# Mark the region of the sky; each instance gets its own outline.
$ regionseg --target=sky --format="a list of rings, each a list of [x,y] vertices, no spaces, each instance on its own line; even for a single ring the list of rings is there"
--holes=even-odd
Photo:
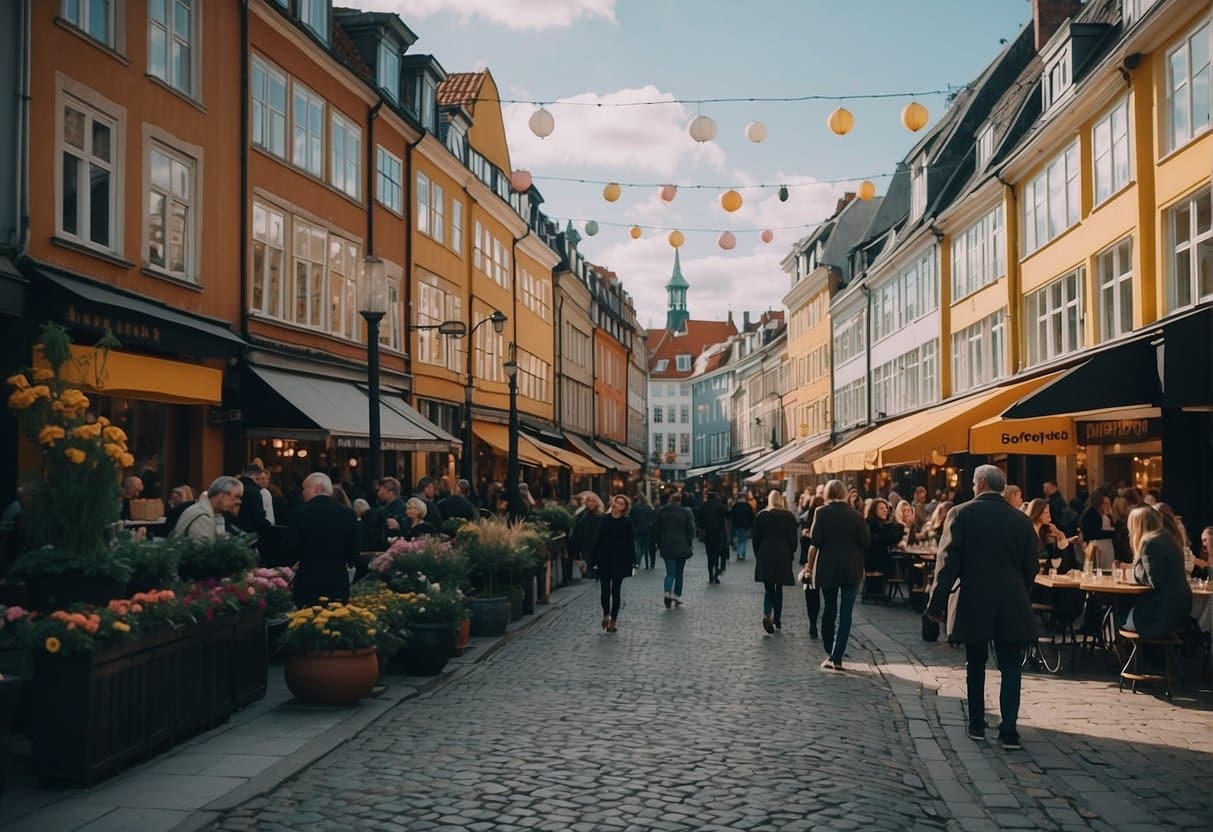
[[[900,110],[912,99],[928,107],[933,125],[946,107],[947,94],[841,102],[856,117],[853,131],[839,138],[828,130],[825,120],[840,101],[695,103],[704,99],[863,95],[946,91],[971,82],[1032,17],[1029,0],[505,0],[344,0],[361,8],[397,12],[420,39],[409,52],[434,55],[448,73],[489,68],[501,90],[502,104],[512,168],[530,170],[550,218],[574,221],[585,257],[617,273],[634,300],[641,325],[663,327],[674,250],[667,240],[670,228],[686,233],[680,256],[692,318],[722,320],[731,312],[779,309],[790,284],[780,265],[795,243],[832,214],[840,196],[867,177],[882,195],[894,168],[925,131],[913,135],[900,124]],[[539,140],[526,124],[540,101],[556,118],[552,136]],[[717,121],[716,140],[699,145],[686,127],[700,113]],[[603,185],[558,180],[579,179],[633,183],[614,204],[602,199]],[[731,215],[720,207],[720,186],[738,186],[744,206]],[[753,144],[744,135],[751,120],[767,125],[767,140]],[[656,183],[680,185],[673,202],[661,202]],[[734,231],[736,247],[726,252],[716,242],[722,230]],[[583,224],[592,218],[600,224],[597,236],[587,236]],[[779,184],[790,186],[787,203],[776,197]],[[632,223],[643,230],[639,241],[629,236]],[[761,229],[772,229],[773,241],[763,244]],[[657,104],[605,106],[640,101]]]

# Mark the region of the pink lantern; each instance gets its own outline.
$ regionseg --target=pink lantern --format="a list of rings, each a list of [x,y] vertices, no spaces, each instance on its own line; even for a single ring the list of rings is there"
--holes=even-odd
[[[736,244],[736,239],[733,233],[729,231],[723,231],[719,236],[717,241],[720,248],[727,251],[733,249]]]
[[[672,184],[668,184],[661,187],[660,193],[660,197],[663,201],[668,203],[673,201],[677,192],[677,187]]]
[[[774,236],[773,231],[769,229],[766,229],[761,232],[760,237],[763,243],[770,244],[773,240]]]
[[[533,179],[532,174],[523,168],[512,172],[510,176],[511,185],[514,191],[521,193],[528,191],[532,185]]]

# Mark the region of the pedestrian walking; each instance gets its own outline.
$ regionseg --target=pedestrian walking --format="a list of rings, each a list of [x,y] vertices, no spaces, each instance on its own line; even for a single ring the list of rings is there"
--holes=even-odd
[[[710,491],[700,510],[700,526],[704,533],[704,539],[707,556],[709,584],[720,584],[719,575],[723,573],[728,555],[727,525],[728,513],[715,491]]]
[[[682,507],[680,497],[676,494],[669,496],[668,502],[657,511],[654,523],[654,531],[666,570],[664,585],[664,602],[667,609],[673,606],[682,606],[683,577],[686,563],[692,555],[692,547],[695,534],[695,523],[690,511]]]
[[[1020,749],[1017,722],[1020,701],[1022,653],[1038,635],[1029,593],[1038,569],[1039,540],[1029,517],[1007,504],[1001,495],[1006,483],[1004,473],[994,465],[980,465],[973,475],[974,499],[949,511],[940,539],[935,584],[928,607],[928,616],[937,623],[944,620],[950,592],[956,580],[961,580],[955,623],[948,639],[966,644],[968,703],[968,736],[976,741],[985,741],[985,669],[989,644],[993,642],[1001,676],[999,740],[1004,750]]]
[[[588,573],[589,563],[593,561],[593,549],[597,542],[599,526],[604,516],[602,502],[595,492],[586,491],[581,494],[582,511],[575,516],[574,525],[567,542],[569,560],[563,565],[565,584],[572,579],[572,561],[578,561],[584,577]]]
[[[633,523],[627,515],[631,508],[631,501],[624,494],[617,494],[611,500],[609,512],[598,524],[597,538],[591,553],[591,565],[595,567],[600,585],[603,616],[602,628],[610,633],[616,632],[621,600],[622,581],[633,574],[635,554],[635,539]]]
[[[816,511],[810,533],[809,571],[813,574],[815,586],[822,592],[824,604],[821,633],[827,656],[821,666],[828,669],[841,670],[851,627],[854,603],[864,576],[864,554],[870,542],[868,527],[860,513],[849,505],[847,488],[839,479],[827,482],[825,494],[826,504]]]
[[[755,569],[754,580],[763,584],[764,590],[762,627],[769,634],[782,629],[783,587],[795,585],[793,563],[798,547],[798,529],[796,516],[787,509],[783,495],[776,490],[771,490],[768,495],[766,508],[758,513],[752,531],[752,539],[755,555]]]
[[[298,565],[291,593],[296,606],[301,608],[319,603],[321,598],[345,603],[349,598],[349,574],[346,567],[359,567],[357,518],[353,510],[341,505],[332,498],[334,487],[328,475],[317,472],[306,477],[302,485],[304,502],[291,513],[283,544],[283,552],[291,563]]]
[[[825,502],[824,497],[807,491],[802,496],[798,524],[800,528],[800,555],[799,562],[802,568],[800,580],[805,596],[806,609],[810,628],[810,638],[816,639],[818,635],[818,621],[820,610],[821,592],[812,580],[812,572],[809,566],[809,552],[811,545],[810,533],[816,512]]]
[[[635,534],[635,566],[638,570],[642,565],[647,569],[654,569],[656,556],[652,541],[652,529],[655,515],[655,511],[642,494],[638,493],[633,501],[629,516],[633,523]]]
[[[746,498],[749,495],[742,495],[735,499],[730,509],[729,516],[729,522],[732,532],[732,537],[738,560],[744,560],[755,516],[754,510]]]

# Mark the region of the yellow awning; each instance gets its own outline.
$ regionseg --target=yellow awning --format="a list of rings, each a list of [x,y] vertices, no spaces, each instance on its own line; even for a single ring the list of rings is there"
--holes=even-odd
[[[521,463],[533,466],[558,468],[565,467],[563,462],[545,453],[533,444],[526,436],[518,434],[518,458]],[[487,422],[473,421],[473,431],[476,436],[502,453],[508,453],[509,443],[509,431],[507,426]]]
[[[817,473],[868,470],[898,465],[929,464],[943,464],[947,455],[969,451],[969,430],[972,425],[996,415],[1027,394],[1052,380],[1057,373],[1003,386],[930,408],[884,424],[842,446],[813,463]]]
[[[1067,416],[1047,416],[1023,419],[1007,419],[1000,415],[985,420],[970,428],[970,452],[980,454],[995,454],[1006,453],[1053,456],[1074,454],[1077,450],[1076,433],[1073,417]]]
[[[193,364],[114,350],[103,353],[91,347],[72,345],[71,359],[61,367],[61,376],[65,382],[99,394],[175,404],[222,404],[222,370]],[[36,348],[33,365],[43,368],[50,367],[40,348]]]
[[[583,456],[573,451],[557,447],[530,436],[526,436],[527,441],[531,442],[542,452],[559,460],[569,467],[575,476],[591,476],[605,473],[606,469]]]

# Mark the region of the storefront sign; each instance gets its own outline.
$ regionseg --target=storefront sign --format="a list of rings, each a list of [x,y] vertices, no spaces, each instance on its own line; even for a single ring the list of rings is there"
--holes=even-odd
[[[161,340],[161,330],[158,326],[120,318],[110,315],[96,313],[86,310],[80,310],[73,303],[66,308],[65,319],[71,325],[101,332],[111,330],[116,337],[125,344],[136,342],[148,344],[159,344]]]
[[[1155,418],[1107,420],[1077,423],[1078,442],[1085,445],[1090,444],[1096,445],[1139,442],[1162,438],[1162,420]]]
[[[1072,454],[1076,450],[1074,422],[1069,416],[1050,416],[1031,419],[991,419],[971,427],[969,449],[970,453],[987,455],[1010,454],[1055,456]]]
[[[244,420],[242,409],[238,408],[228,408],[211,406],[208,411],[208,422],[212,425],[216,425],[242,423]]]
[[[451,449],[449,445],[438,442],[424,442],[383,438],[380,443],[382,451],[395,451],[410,452],[414,451],[427,452],[449,452]],[[370,446],[369,437],[333,436],[333,442],[334,446],[341,449],[356,449],[369,450]]]

